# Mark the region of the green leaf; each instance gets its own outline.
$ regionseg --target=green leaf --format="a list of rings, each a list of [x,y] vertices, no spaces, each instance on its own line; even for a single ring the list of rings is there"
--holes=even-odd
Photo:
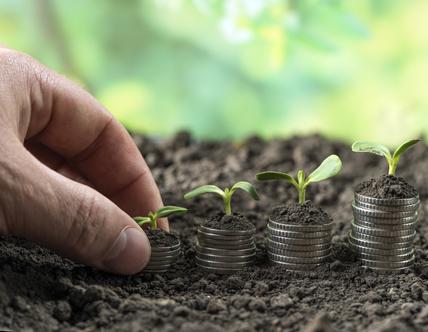
[[[421,139],[412,139],[414,140],[410,140],[400,145],[395,151],[393,155],[393,159],[397,159],[403,153],[411,147],[421,141],[419,140]]]
[[[314,182],[319,182],[334,176],[340,172],[342,165],[342,163],[340,159],[337,155],[331,155],[325,159],[318,168],[313,171],[308,177],[306,181],[306,185],[307,184]]]
[[[294,186],[298,186],[297,182],[296,181],[293,177],[286,173],[269,171],[265,171],[267,172],[262,172],[257,174],[256,177],[258,181],[280,180],[285,180],[294,185]]]
[[[162,218],[167,217],[173,214],[182,214],[187,212],[188,211],[186,208],[175,206],[165,206],[161,208],[156,212],[156,216],[159,218]]]
[[[222,190],[218,187],[214,185],[205,185],[192,190],[192,191],[185,194],[184,197],[186,200],[191,199],[204,194],[209,193],[213,193],[218,195],[224,198],[225,194],[223,190]]]
[[[135,222],[141,226],[148,223],[151,223],[151,218],[147,217],[135,217],[133,218]]]
[[[249,193],[254,200],[259,200],[259,197],[257,192],[253,185],[251,183],[244,181],[240,181],[233,185],[233,186],[231,189],[232,192],[237,191],[235,190],[239,189],[243,190]]]
[[[352,144],[352,151],[355,152],[366,152],[375,154],[386,157],[389,161],[392,158],[389,149],[385,146],[384,145],[371,142],[363,141],[358,141]]]

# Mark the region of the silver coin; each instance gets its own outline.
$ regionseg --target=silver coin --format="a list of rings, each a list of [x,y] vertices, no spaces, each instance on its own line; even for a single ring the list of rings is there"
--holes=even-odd
[[[290,231],[280,230],[273,228],[269,225],[268,225],[267,229],[270,234],[283,237],[296,238],[308,239],[313,238],[323,238],[329,236],[331,236],[331,232],[306,232]]]
[[[215,268],[202,265],[201,265],[198,263],[196,263],[200,269],[205,271],[209,273],[225,274],[229,274],[238,272],[242,270],[242,268],[234,269],[229,269]]]
[[[296,245],[278,242],[268,239],[267,242],[267,246],[269,249],[274,248],[282,250],[289,250],[301,252],[309,252],[316,251],[325,250],[331,247],[331,241],[328,242],[324,244],[308,245]]]
[[[291,271],[311,271],[315,269],[321,265],[321,263],[317,264],[300,264],[290,263],[279,261],[275,261],[277,260],[270,259],[271,260],[269,261],[275,265],[279,265]]]
[[[246,242],[241,242],[237,243],[231,242],[224,242],[214,241],[207,239],[201,239],[199,238],[197,242],[200,246],[217,249],[239,250],[252,248],[255,244],[254,240],[253,240]]]
[[[399,219],[405,217],[414,217],[417,215],[417,211],[395,212],[388,212],[373,210],[366,209],[359,207],[354,204],[352,204],[353,211],[355,216],[366,216],[385,219]]]
[[[329,248],[324,250],[306,251],[299,251],[287,250],[275,248],[274,247],[272,248],[268,248],[268,251],[274,254],[279,255],[299,258],[297,257],[304,258],[321,257],[330,255],[331,251],[331,250],[330,246]]]
[[[412,204],[408,205],[394,206],[385,206],[367,203],[358,201],[354,201],[353,204],[358,207],[366,209],[375,211],[394,212],[400,212],[415,211],[419,208],[420,204],[419,202]]]
[[[331,241],[332,237],[330,236],[322,238],[310,239],[303,239],[284,237],[278,236],[270,234],[267,236],[273,241],[286,244],[301,245],[311,245],[322,244],[331,243]]]
[[[144,270],[161,270],[168,269],[174,264],[147,264]]]
[[[375,217],[365,216],[354,213],[354,219],[360,221],[385,225],[400,225],[404,223],[405,224],[415,222],[417,222],[418,218],[418,213],[414,214],[416,215],[412,217],[407,217],[391,219]]]
[[[179,240],[179,243],[175,245],[166,247],[158,247],[152,246],[151,251],[154,252],[159,252],[172,251],[176,250],[181,247],[181,243]]]
[[[352,249],[358,252],[364,253],[367,254],[384,256],[393,255],[400,255],[409,253],[413,251],[413,246],[405,247],[406,248],[388,249],[382,249],[366,247],[361,245],[354,244],[354,243],[349,241],[351,248]]]
[[[363,234],[359,232],[352,231],[352,236],[360,240],[364,240],[372,242],[388,243],[392,243],[407,242],[413,241],[416,235],[416,232],[413,232],[412,234],[405,236],[385,237],[375,236],[364,234]]]
[[[250,236],[254,235],[256,230],[255,226],[252,228],[248,230],[225,230],[212,228],[202,225],[199,228],[199,230],[205,233],[209,233],[213,234],[231,236]]]
[[[408,267],[412,266],[414,263],[414,255],[412,258],[405,261],[397,262],[389,262],[377,261],[365,259],[361,259],[362,262],[364,266],[369,267],[387,269],[394,269]]]
[[[161,257],[163,258],[157,257],[151,257],[148,264],[156,264],[161,263],[165,264],[174,263],[178,260],[178,256],[170,256],[166,257]]]
[[[374,261],[387,262],[401,262],[406,261],[414,257],[414,251],[411,251],[411,252],[407,254],[397,255],[388,255],[390,256],[376,255],[368,254],[360,252],[358,254],[359,258],[366,259]]]
[[[363,264],[363,267],[373,270],[379,273],[384,274],[392,272],[396,272],[410,269],[414,266],[413,265],[412,263],[411,265],[402,267],[400,268],[381,268],[365,266]]]
[[[354,219],[353,221],[356,225],[364,227],[375,228],[386,230],[395,231],[411,229],[415,229],[417,224],[417,222],[413,222],[400,224],[388,224],[372,223],[358,220]]]
[[[363,246],[368,248],[379,249],[389,250],[390,249],[397,249],[408,248],[413,246],[413,241],[402,242],[388,243],[379,242],[363,240],[354,237],[350,232],[348,236],[349,241],[353,244]]]
[[[211,233],[204,232],[200,230],[197,231],[198,236],[215,240],[227,241],[246,240],[252,238],[252,235],[222,235]]]
[[[371,204],[389,206],[393,206],[408,205],[417,203],[419,200],[419,196],[411,197],[413,198],[399,199],[380,199],[366,196],[356,193],[354,193],[355,199],[356,201],[363,202]]]
[[[396,230],[382,229],[378,228],[368,227],[357,225],[353,222],[351,222],[351,227],[354,233],[364,234],[369,235],[383,237],[391,237],[404,236],[408,236],[415,233],[414,227],[410,229]]]
[[[248,266],[252,263],[252,261],[246,262],[220,262],[209,260],[202,259],[197,256],[195,258],[198,265],[203,266],[216,268],[229,269],[239,269]]]
[[[196,245],[196,250],[201,253],[206,254],[216,255],[227,256],[243,256],[253,254],[256,250],[256,246],[251,247],[247,249],[238,250],[234,250],[220,249],[206,247],[198,245]]]
[[[272,228],[279,230],[289,231],[300,232],[330,232],[332,228],[333,223],[331,223],[320,225],[310,225],[288,224],[284,223],[276,222],[270,219],[268,225]]]
[[[255,253],[251,254],[252,255],[232,256],[228,256],[214,255],[199,253],[198,251],[197,256],[198,258],[204,260],[208,261],[221,262],[248,262],[253,261],[255,257]]]
[[[274,254],[274,253],[268,251],[268,256],[270,260],[271,260],[288,263],[301,264],[316,264],[324,262],[330,257],[330,254],[326,255],[327,256],[315,257],[306,258],[298,257],[291,257],[283,255]]]
[[[181,252],[181,248],[178,248],[178,249],[171,251],[166,251],[160,252],[152,251],[151,256],[154,257],[175,256],[174,255],[178,256]]]

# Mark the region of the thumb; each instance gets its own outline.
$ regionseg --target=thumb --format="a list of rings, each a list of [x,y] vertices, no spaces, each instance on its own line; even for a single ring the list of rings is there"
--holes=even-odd
[[[43,165],[22,147],[19,152],[15,149],[8,163],[11,167],[1,167],[10,175],[6,184],[6,191],[1,203],[5,217],[7,233],[26,238],[56,251],[61,254],[78,262],[117,274],[133,274],[142,270],[148,262],[151,252],[149,242],[143,230],[123,211],[105,197],[90,187],[78,183],[66,178]]]

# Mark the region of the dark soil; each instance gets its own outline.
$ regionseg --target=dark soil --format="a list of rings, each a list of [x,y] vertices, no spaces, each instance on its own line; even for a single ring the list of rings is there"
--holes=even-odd
[[[204,226],[211,228],[222,230],[248,230],[254,228],[254,226],[246,217],[242,215],[237,213],[233,213],[232,215],[227,215],[223,212],[219,212],[214,215],[208,218]]]
[[[323,210],[319,207],[314,205],[311,201],[306,201],[302,204],[294,203],[292,204],[279,206],[275,208],[272,213],[271,220],[281,223],[295,224],[310,225],[319,225],[331,223],[332,221],[331,217]]]
[[[365,181],[357,185],[355,191],[360,194],[366,196],[382,199],[398,199],[411,198],[415,197],[418,193],[416,189],[407,182],[404,178],[388,175],[382,175],[382,176]]]
[[[349,145],[315,136],[265,142],[257,138],[251,138],[238,144],[227,143],[195,142],[186,134],[181,134],[167,141],[157,142],[139,137],[135,138],[153,171],[162,193],[165,203],[189,207],[189,213],[171,218],[171,228],[182,239],[183,251],[175,270],[161,275],[144,274],[131,277],[114,276],[75,264],[29,242],[13,238],[0,238],[0,326],[18,331],[206,331],[302,331],[311,323],[311,331],[365,331],[425,331],[428,324],[428,223],[424,222],[428,212],[428,149],[422,144],[416,146],[402,158],[398,172],[419,192],[421,200],[420,217],[415,244],[416,264],[414,268],[401,274],[379,274],[362,268],[345,244],[352,216],[353,187],[366,179],[378,176],[384,172],[384,161],[376,156],[352,153]],[[320,206],[333,217],[333,258],[323,266],[307,274],[291,273],[267,263],[264,243],[266,223],[272,207],[297,202],[297,192],[291,185],[275,182],[256,183],[262,200],[255,202],[238,191],[232,200],[234,210],[243,213],[256,227],[257,258],[254,265],[234,275],[217,275],[200,272],[195,263],[196,228],[207,218],[223,208],[221,200],[204,199],[187,202],[182,198],[184,193],[199,185],[211,183],[226,187],[238,180],[254,181],[256,172],[266,169],[291,172],[301,168],[310,172],[327,156],[334,153],[342,157],[344,168],[336,178],[309,186],[307,196],[316,206]]]
[[[179,240],[176,235],[166,232],[161,229],[151,230],[153,229],[146,229],[145,231],[148,238],[152,247],[168,247],[173,246],[179,244]]]

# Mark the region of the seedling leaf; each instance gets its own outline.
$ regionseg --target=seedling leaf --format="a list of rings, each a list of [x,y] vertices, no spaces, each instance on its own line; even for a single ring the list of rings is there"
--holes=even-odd
[[[194,198],[203,194],[210,193],[214,193],[219,195],[224,198],[225,194],[223,190],[222,190],[218,187],[214,185],[204,185],[195,189],[190,192],[185,194],[184,197],[186,200]]]
[[[148,223],[151,223],[151,218],[149,217],[135,217],[133,218],[135,222],[141,226]]]
[[[256,190],[252,184],[246,181],[239,181],[241,182],[237,182],[231,189],[232,193],[239,189],[243,190],[249,193],[254,200],[259,200],[259,198],[258,194]]]
[[[384,145],[371,142],[363,141],[358,141],[352,144],[352,151],[355,152],[366,152],[375,154],[386,157],[388,160],[392,158],[391,154],[388,148]]]
[[[399,158],[401,155],[403,153],[411,147],[421,141],[419,140],[421,139],[412,139],[414,140],[410,140],[400,145],[395,151],[393,155],[393,158]]]
[[[315,169],[308,177],[305,182],[306,187],[310,183],[315,182],[319,182],[325,180],[338,174],[342,167],[342,163],[340,159],[337,155],[331,155],[325,159],[318,168]]]
[[[161,208],[156,212],[157,218],[164,218],[169,216],[173,214],[182,214],[187,212],[188,211],[186,208],[175,206],[165,206]]]
[[[298,185],[296,181],[293,177],[286,173],[269,171],[265,171],[267,172],[262,172],[257,174],[256,177],[258,181],[280,180],[285,180],[297,187]]]

